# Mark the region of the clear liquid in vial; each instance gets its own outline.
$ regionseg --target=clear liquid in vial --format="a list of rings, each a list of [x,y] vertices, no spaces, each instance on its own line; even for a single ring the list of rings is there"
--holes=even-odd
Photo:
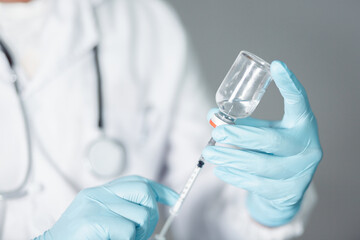
[[[238,99],[236,99],[231,102],[227,100],[218,103],[218,104],[220,111],[227,115],[236,119],[237,118],[244,118],[249,116],[254,110],[257,106],[259,102],[260,101],[252,100],[246,100],[246,101]]]

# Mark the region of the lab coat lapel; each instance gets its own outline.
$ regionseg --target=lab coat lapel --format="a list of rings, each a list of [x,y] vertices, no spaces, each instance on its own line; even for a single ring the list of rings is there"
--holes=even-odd
[[[92,50],[99,40],[99,34],[95,17],[93,6],[86,1],[60,0],[62,1],[53,1],[53,5],[51,10],[51,14],[47,23],[44,28],[44,33],[42,38],[44,49],[43,59],[38,72],[33,79],[29,83],[23,93],[25,99],[40,88],[44,87],[48,82],[52,80],[53,76],[58,76],[78,58]]]

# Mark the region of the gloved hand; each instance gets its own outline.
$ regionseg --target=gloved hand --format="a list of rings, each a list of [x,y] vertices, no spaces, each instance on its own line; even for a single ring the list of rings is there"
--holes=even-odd
[[[322,156],[322,152],[318,136],[318,130],[316,120],[310,108],[306,93],[303,87],[285,64],[279,61],[274,61],[271,65],[271,74],[284,99],[284,118],[280,121],[265,121],[252,118],[238,119],[235,125],[228,125],[218,126],[212,133],[212,137],[216,142],[235,146],[239,149],[217,146],[210,146],[204,149],[203,156],[206,160],[216,165],[215,174],[224,181],[238,187],[248,191],[247,207],[252,218],[263,225],[273,227],[285,224],[291,220],[298,211],[305,192],[310,183]]]
[[[100,240],[129,240],[127,239],[146,240],[151,236],[157,223],[159,215],[158,211],[157,202],[168,205],[174,205],[179,195],[172,190],[160,184],[138,176],[129,176],[120,178],[102,186],[86,189],[81,191],[53,227],[34,240],[61,240],[65,239],[69,240],[73,239]]]

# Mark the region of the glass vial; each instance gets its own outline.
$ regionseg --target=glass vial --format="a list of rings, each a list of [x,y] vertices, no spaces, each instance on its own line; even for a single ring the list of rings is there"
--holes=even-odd
[[[253,54],[246,51],[241,51],[217,91],[216,96],[216,101],[219,108],[220,112],[215,115],[216,119],[212,119],[213,125],[220,125],[221,121],[225,124],[231,124],[238,118],[244,118],[251,115],[257,106],[271,81],[270,64]]]

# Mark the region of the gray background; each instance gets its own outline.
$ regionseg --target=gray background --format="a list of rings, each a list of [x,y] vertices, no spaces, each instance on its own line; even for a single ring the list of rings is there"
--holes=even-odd
[[[324,152],[324,156],[315,176],[315,181],[319,197],[318,202],[302,239],[360,239],[360,188],[359,129],[360,103],[359,99],[360,81],[360,66],[359,62],[360,52],[360,1],[275,1],[207,0],[167,0],[174,6],[188,31],[197,51],[210,90],[214,93],[240,50],[244,49],[254,53],[268,61],[278,59],[287,63],[307,90],[312,108],[318,120],[320,131],[320,137]],[[280,119],[283,113],[281,96],[272,83],[254,115],[266,119]]]

